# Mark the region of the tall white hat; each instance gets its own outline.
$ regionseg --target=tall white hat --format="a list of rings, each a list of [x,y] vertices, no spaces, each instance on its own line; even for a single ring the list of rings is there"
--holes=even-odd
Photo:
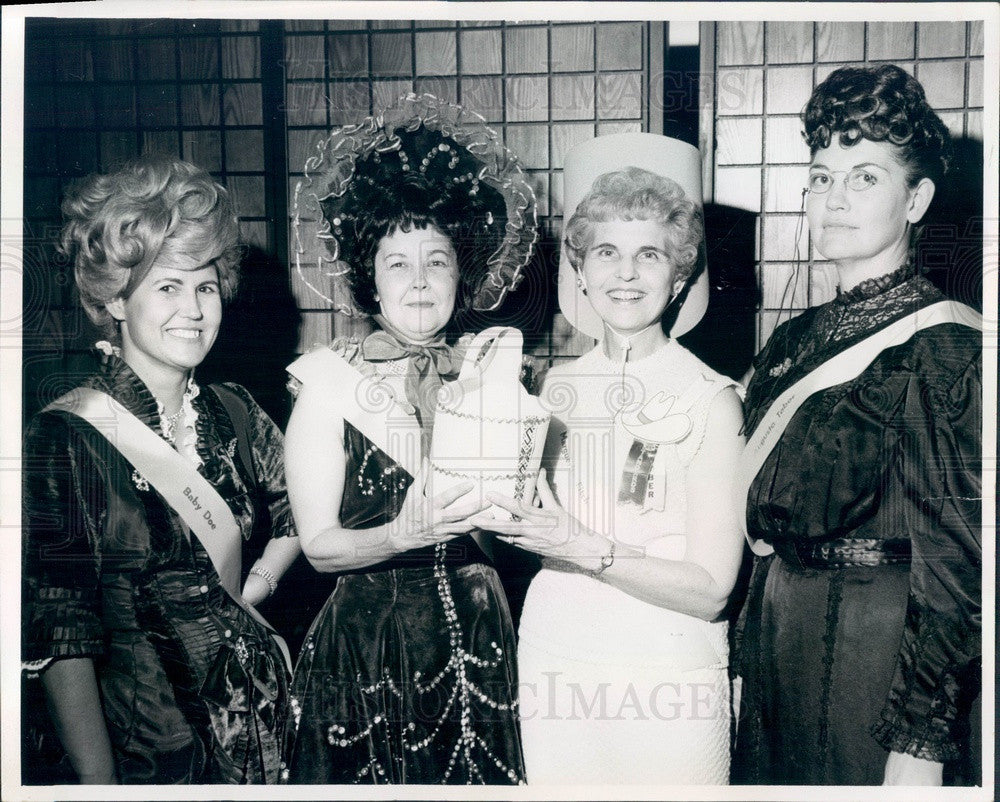
[[[597,137],[579,144],[567,154],[564,165],[564,223],[568,222],[579,203],[591,188],[595,179],[605,173],[634,166],[665,176],[678,184],[695,204],[702,207],[701,158],[697,148],[680,140],[652,133],[622,133]],[[595,339],[604,339],[603,322],[576,281],[576,274],[562,246],[560,250],[558,282],[558,298],[560,310],[576,329]],[[702,247],[699,262],[695,269],[696,277],[669,333],[672,338],[691,330],[704,315],[708,305],[709,285]]]

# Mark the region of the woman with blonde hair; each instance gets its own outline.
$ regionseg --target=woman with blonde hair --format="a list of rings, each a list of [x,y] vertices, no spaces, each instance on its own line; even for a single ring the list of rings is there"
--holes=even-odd
[[[550,472],[538,481],[539,508],[494,495],[487,496],[517,517],[483,523],[508,536],[509,543],[542,556],[542,568],[528,588],[519,629],[519,696],[528,783],[653,784],[728,783],[729,716],[727,624],[721,617],[740,565],[742,539],[729,497],[741,446],[741,406],[732,381],[714,372],[673,338],[695,325],[707,303],[707,280],[699,273],[703,234],[698,151],[688,144],[649,133],[598,138],[567,158],[567,197],[573,185],[586,192],[566,222],[560,290],[560,309],[578,329],[602,341],[578,359],[551,368],[540,396],[552,411],[547,457]],[[593,176],[615,163],[620,169]]]
[[[251,605],[267,597],[299,551],[284,486],[281,433],[241,386],[200,387],[193,374],[216,340],[224,304],[236,290],[241,252],[236,216],[228,194],[208,173],[186,162],[147,157],[110,174],[91,176],[66,194],[62,248],[73,264],[83,307],[106,336],[100,370],[34,417],[25,437],[22,661],[28,673],[40,676],[56,732],[80,783],[240,783],[277,781],[289,666],[283,645]],[[269,515],[273,537],[240,588],[240,547],[259,517]]]

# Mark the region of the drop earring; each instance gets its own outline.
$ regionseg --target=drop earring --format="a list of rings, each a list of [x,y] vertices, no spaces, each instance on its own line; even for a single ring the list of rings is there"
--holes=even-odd
[[[584,296],[587,296],[587,289],[583,280],[579,275],[577,275],[576,282],[578,287],[581,291]]]

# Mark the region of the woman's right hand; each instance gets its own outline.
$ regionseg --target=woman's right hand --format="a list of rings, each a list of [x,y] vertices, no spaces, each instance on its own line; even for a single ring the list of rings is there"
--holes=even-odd
[[[429,461],[425,458],[418,473],[409,489],[401,511],[395,520],[389,524],[389,538],[394,549],[400,552],[435,544],[468,532],[477,526],[471,518],[487,508],[489,504],[470,499],[461,500],[475,488],[473,482],[463,482],[432,497],[426,496],[426,488],[430,472]]]

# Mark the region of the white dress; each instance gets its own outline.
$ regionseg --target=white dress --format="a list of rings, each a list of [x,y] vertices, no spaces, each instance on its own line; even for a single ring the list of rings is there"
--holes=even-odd
[[[585,573],[542,569],[530,583],[520,623],[518,660],[520,713],[528,783],[663,784],[728,783],[730,718],[726,622],[711,623],[639,600]],[[548,451],[555,494],[564,507],[590,528],[654,556],[683,560],[686,546],[687,467],[702,443],[709,406],[717,394],[733,384],[672,340],[650,356],[625,364],[607,359],[601,345],[574,362],[553,368],[546,378],[541,397],[554,414]]]

